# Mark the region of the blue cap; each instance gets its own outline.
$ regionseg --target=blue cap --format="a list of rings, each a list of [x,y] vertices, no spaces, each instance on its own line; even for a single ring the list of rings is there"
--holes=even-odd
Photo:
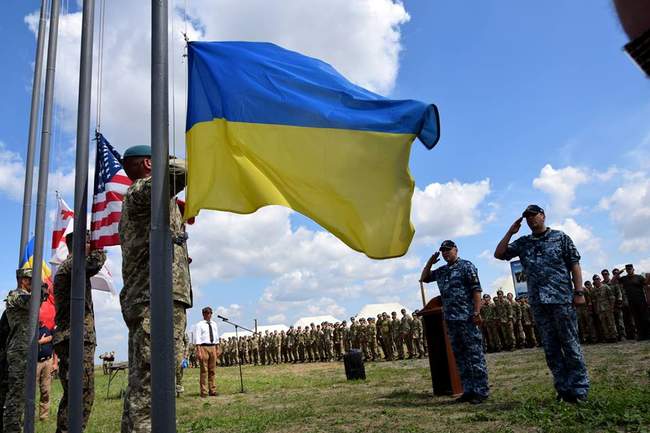
[[[147,145],[137,145],[129,148],[125,151],[122,158],[124,159],[130,157],[151,157],[152,153],[151,146]]]

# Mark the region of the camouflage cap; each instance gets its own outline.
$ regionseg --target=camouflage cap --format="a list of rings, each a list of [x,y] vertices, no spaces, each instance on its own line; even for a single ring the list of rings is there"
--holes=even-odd
[[[531,204],[523,211],[522,215],[523,217],[536,215],[540,213],[543,214],[545,213],[543,208],[535,204]]]
[[[33,273],[32,272],[32,268],[21,268],[16,270],[16,277],[19,278],[32,278]]]
[[[440,247],[439,249],[440,251],[457,247],[457,245],[451,240],[446,240],[442,242]]]

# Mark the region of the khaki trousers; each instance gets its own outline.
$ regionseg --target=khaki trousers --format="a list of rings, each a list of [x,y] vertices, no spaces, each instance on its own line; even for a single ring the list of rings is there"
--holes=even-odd
[[[37,363],[37,368],[36,377],[40,392],[39,409],[39,419],[43,420],[47,419],[49,415],[50,399],[50,393],[52,377],[52,370],[53,360],[51,357],[50,359],[43,361]]]
[[[200,395],[205,396],[216,393],[215,377],[217,354],[217,346],[205,346],[197,345],[197,356],[199,361],[200,371]]]

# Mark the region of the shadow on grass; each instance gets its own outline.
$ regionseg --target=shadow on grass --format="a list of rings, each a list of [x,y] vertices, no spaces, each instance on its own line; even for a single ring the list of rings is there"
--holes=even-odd
[[[440,403],[439,399],[428,392],[417,392],[403,389],[401,390],[396,390],[384,395],[379,398],[378,403],[383,406],[404,407],[431,406],[433,404],[438,404]]]

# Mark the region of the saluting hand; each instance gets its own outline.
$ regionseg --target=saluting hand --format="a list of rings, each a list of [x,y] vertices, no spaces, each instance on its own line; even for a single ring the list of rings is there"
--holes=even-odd
[[[419,279],[420,283],[424,282],[425,278],[427,278],[429,274],[432,265],[438,262],[439,260],[440,252],[436,251],[429,259],[422,272],[420,280]]]
[[[517,233],[520,230],[522,221],[523,221],[524,216],[520,217],[511,225],[511,226],[508,231],[511,235],[513,235]]]

